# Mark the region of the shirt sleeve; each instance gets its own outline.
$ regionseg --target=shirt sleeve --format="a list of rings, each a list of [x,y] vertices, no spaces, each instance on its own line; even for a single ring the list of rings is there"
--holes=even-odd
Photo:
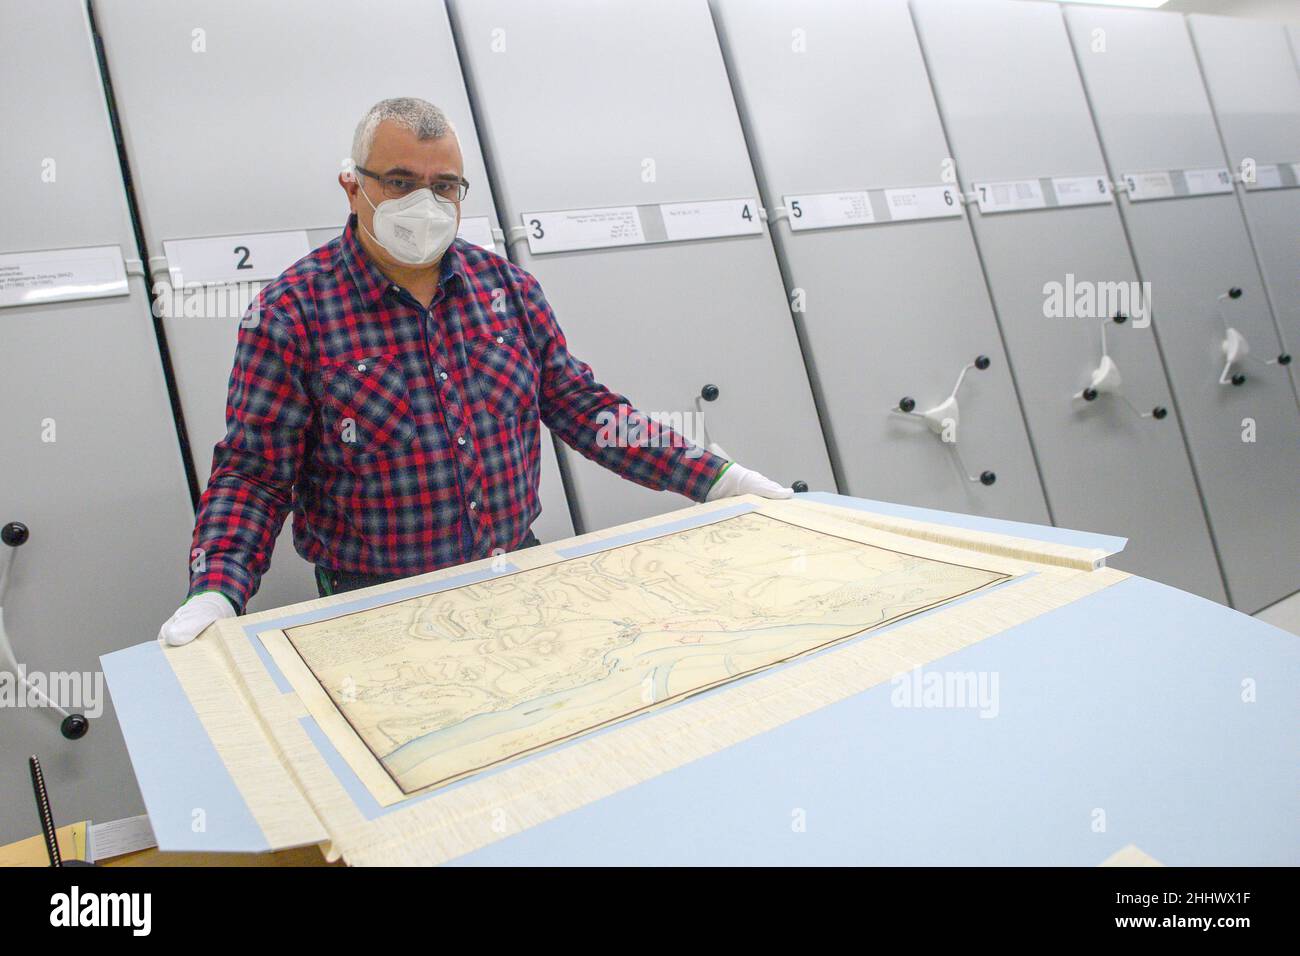
[[[214,448],[211,474],[199,505],[192,543],[190,595],[206,591],[220,591],[241,614],[270,564],[272,549],[292,503],[293,488],[302,459],[312,406],[305,387],[304,345],[306,339],[300,322],[278,310],[260,307],[256,299],[240,326],[235,357],[228,390],[225,436]]]
[[[540,363],[540,409],[543,422],[568,445],[595,462],[625,478],[652,489],[673,491],[696,501],[704,501],[712,485],[727,463],[668,427],[651,420],[632,406],[628,399],[595,381],[592,369],[569,351],[566,340],[536,278],[523,272],[523,292],[530,344]]]

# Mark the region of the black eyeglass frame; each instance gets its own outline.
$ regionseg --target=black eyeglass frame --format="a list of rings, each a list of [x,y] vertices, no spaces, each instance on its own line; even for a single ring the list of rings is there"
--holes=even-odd
[[[387,176],[359,166],[352,166],[356,172],[378,182],[385,197],[391,199],[399,199],[420,188],[429,188],[437,200],[449,204],[462,202],[467,194],[470,183],[465,179],[423,181],[399,176]],[[440,194],[437,187],[455,187],[458,193],[453,199]],[[412,182],[411,188],[403,189],[393,183]]]

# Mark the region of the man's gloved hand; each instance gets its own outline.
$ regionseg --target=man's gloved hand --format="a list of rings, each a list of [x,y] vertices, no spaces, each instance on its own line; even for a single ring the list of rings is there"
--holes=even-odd
[[[753,494],[764,498],[783,499],[792,497],[794,493],[791,488],[781,486],[757,472],[746,468],[732,461],[716,480],[706,497],[706,501],[714,501],[721,498],[746,494]]]
[[[188,600],[161,626],[158,640],[174,647],[190,643],[210,624],[218,620],[236,617],[236,610],[225,596],[217,592],[203,592]]]

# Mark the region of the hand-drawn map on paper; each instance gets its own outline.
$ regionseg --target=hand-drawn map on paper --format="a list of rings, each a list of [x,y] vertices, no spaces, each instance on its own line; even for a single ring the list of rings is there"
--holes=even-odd
[[[404,795],[433,787],[829,645],[866,630],[939,605],[1008,578],[1006,574],[880,548],[753,512],[539,567],[285,630],[283,634],[347,722]]]

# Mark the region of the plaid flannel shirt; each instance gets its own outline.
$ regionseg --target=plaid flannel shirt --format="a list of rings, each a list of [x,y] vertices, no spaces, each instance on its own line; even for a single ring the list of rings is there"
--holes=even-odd
[[[726,462],[665,429],[656,442],[613,444],[597,438],[610,415],[639,416],[624,397],[595,382],[591,369],[572,354],[536,279],[500,256],[456,238],[442,258],[438,288],[428,309],[380,273],[357,240],[354,215],[342,235],[296,263],[258,295],[241,325],[228,393],[226,436],[215,446],[211,474],[199,506],[192,545],[190,594],[218,590],[241,612],[270,564],[272,547],[291,509],[295,548],[307,561],[335,570],[401,576],[423,573],[518,547],[539,514],[540,421],[578,452],[638,484],[703,500]]]

